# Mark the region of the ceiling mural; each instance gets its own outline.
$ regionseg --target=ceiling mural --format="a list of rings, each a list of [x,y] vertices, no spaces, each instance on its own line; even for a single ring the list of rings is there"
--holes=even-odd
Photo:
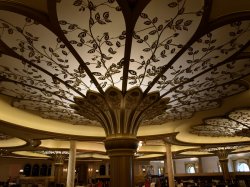
[[[196,112],[220,107],[222,99],[249,90],[249,85],[240,79],[250,75],[250,64],[249,55],[242,55],[242,51],[250,45],[250,13],[237,13],[233,19],[229,16],[208,23],[208,16],[211,4],[207,1],[195,0],[195,2],[186,0],[131,1],[126,2],[118,0],[77,0],[73,1],[63,0],[48,1],[48,15],[38,13],[33,15],[31,10],[21,8],[17,10],[7,6],[0,7],[0,48],[1,52],[0,63],[0,94],[12,97],[12,106],[37,114],[44,118],[59,120],[77,125],[83,125],[102,126],[107,134],[123,133],[136,134],[140,125],[158,125],[170,121],[191,118]],[[192,132],[196,134],[218,136],[218,135],[233,136],[249,127],[246,113],[237,110],[225,119],[221,117],[205,120],[203,125],[193,127]]]
[[[227,136],[231,137],[234,136],[238,136],[249,137],[250,127],[250,109],[248,108],[244,108],[242,109],[238,109],[231,112],[225,116],[217,117],[206,119],[205,118],[204,123],[199,125],[193,126],[190,132],[201,136],[215,136],[213,137]]]

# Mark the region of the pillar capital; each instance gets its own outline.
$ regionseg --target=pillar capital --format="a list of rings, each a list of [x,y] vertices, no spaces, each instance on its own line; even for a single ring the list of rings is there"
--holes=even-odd
[[[64,161],[68,156],[67,154],[61,154],[57,153],[52,155],[51,156],[54,162],[54,168],[55,166],[54,170],[55,168],[54,173],[54,180],[56,184],[61,184],[62,182],[63,169]]]
[[[226,148],[217,148],[219,149],[213,152],[218,156],[222,171],[224,180],[227,184],[230,181],[231,177],[228,170],[228,156],[233,149],[231,149],[224,147]]]
[[[52,155],[51,156],[54,162],[54,165],[63,165],[64,164],[64,160],[69,156],[65,154],[54,154]]]
[[[164,111],[171,106],[168,105],[170,99],[166,97],[162,98],[160,96],[160,92],[152,92],[144,95],[140,87],[134,87],[130,89],[125,93],[124,93],[116,87],[110,86],[104,93],[100,93],[93,91],[89,90],[86,95],[86,97],[74,97],[75,104],[70,105],[79,115],[83,116],[88,119],[96,121],[101,124],[104,129],[107,136],[115,136],[118,134],[125,135],[129,134],[130,135],[136,136],[139,127],[143,122],[149,121],[162,114],[166,112]]]
[[[220,161],[224,161],[223,160],[227,161],[228,159],[228,155],[230,154],[231,150],[225,150],[227,149],[223,150],[219,150],[214,152],[218,157]]]
[[[110,156],[121,155],[125,155],[123,154],[130,155],[134,155],[135,152],[138,146],[138,140],[135,138],[121,137],[117,137],[119,138],[107,138],[105,141],[105,147],[107,151]]]
[[[169,148],[173,147],[172,146],[172,144],[168,142],[164,142],[166,149]]]

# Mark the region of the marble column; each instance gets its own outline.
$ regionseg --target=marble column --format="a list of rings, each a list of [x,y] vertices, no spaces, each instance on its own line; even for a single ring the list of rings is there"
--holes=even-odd
[[[111,186],[109,187],[134,187],[134,172],[133,165],[134,154],[137,148],[138,144],[138,140],[135,138],[113,138],[109,139],[107,138],[105,142],[105,147],[110,158],[110,170]]]
[[[173,162],[171,148],[171,144],[165,143],[166,151],[166,165],[165,165],[168,177],[168,181],[169,187],[175,187],[174,179],[174,175]]]
[[[75,176],[75,172],[76,156],[76,142],[74,141],[70,141],[70,145],[69,158],[68,162],[67,179],[67,183],[66,187],[74,187]]]

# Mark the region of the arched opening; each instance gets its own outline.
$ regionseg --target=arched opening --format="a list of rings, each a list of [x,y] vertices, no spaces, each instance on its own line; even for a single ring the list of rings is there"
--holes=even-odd
[[[189,166],[187,169],[187,173],[195,173],[195,167],[193,166]]]
[[[250,170],[248,164],[244,162],[239,162],[237,166],[237,171],[240,172],[249,172]]]

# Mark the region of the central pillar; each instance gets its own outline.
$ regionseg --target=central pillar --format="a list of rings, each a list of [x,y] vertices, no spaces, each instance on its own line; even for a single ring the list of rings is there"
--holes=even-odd
[[[107,138],[105,142],[105,147],[110,158],[110,171],[111,187],[134,187],[134,181],[133,164],[134,154],[138,146],[138,140],[135,138]]]
[[[138,141],[136,137],[139,127],[144,121],[148,121],[164,113],[170,106],[168,105],[170,98],[161,98],[160,92],[153,92],[145,94],[140,87],[134,87],[124,92],[117,88],[112,86],[108,87],[104,93],[100,93],[89,90],[86,94],[86,97],[74,97],[75,104],[70,105],[76,112],[78,114],[83,116],[88,119],[98,121],[103,127],[107,137],[105,143],[105,147],[110,158],[110,165],[111,187],[134,187],[133,170],[133,162],[134,154],[138,146]]]
[[[175,187],[174,179],[174,175],[173,162],[171,148],[171,144],[165,143],[166,151],[166,156],[167,164],[165,165],[168,177],[168,181],[169,187]]]

